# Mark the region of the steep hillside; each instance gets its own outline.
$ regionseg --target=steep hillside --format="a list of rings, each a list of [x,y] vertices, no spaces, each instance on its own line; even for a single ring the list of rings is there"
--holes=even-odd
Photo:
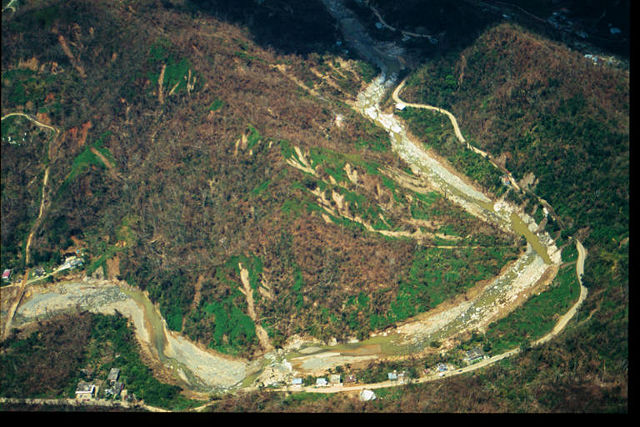
[[[48,142],[48,154],[31,155],[33,166],[21,165],[28,153],[10,144],[8,137],[34,128],[25,117],[7,117],[3,124],[3,196],[17,204],[3,204],[3,267],[17,269],[42,265],[53,268],[64,254],[84,247],[87,273],[120,278],[147,291],[152,301],[157,302],[170,328],[221,352],[246,356],[258,354],[296,334],[308,334],[322,339],[360,337],[425,310],[494,275],[522,249],[507,234],[477,220],[419,182],[391,152],[387,134],[357,114],[347,105],[375,71],[365,63],[317,53],[305,57],[283,54],[256,44],[249,32],[193,9],[151,1],[123,4],[78,1],[68,2],[28,2],[3,18],[2,114],[18,111],[60,130],[60,136],[29,140],[28,147]],[[28,205],[22,184],[46,165],[49,172],[40,221],[34,222],[42,199],[35,186]],[[427,253],[415,244],[444,248],[428,255],[437,261],[430,274],[413,272],[412,265],[423,263]],[[449,275],[461,258],[468,260],[464,269]],[[399,186],[398,175],[414,186]],[[28,248],[24,245],[30,231],[34,236]]]
[[[628,378],[629,204],[629,76],[628,71],[592,61],[583,55],[510,24],[503,24],[488,30],[474,44],[457,54],[427,62],[408,79],[402,99],[442,106],[451,110],[456,116],[467,140],[491,154],[494,159],[512,172],[526,192],[517,194],[512,189],[506,196],[524,205],[526,210],[540,220],[544,217],[542,207],[532,195],[537,195],[554,206],[557,222],[550,217],[546,228],[554,233],[560,246],[571,236],[581,239],[589,251],[583,279],[590,293],[575,329],[562,341],[525,357],[525,364],[555,352],[554,360],[574,360],[576,369],[573,377],[561,381],[561,390],[588,394],[592,400],[598,392],[609,395],[613,401],[625,396]],[[433,133],[434,114],[419,112],[405,115],[412,129],[446,156],[449,143],[439,143],[439,136]],[[526,378],[527,387],[547,389],[549,393],[547,408],[577,408],[581,404],[561,398],[562,392],[553,392],[542,375],[532,375]],[[608,398],[602,396],[598,404],[606,404]]]

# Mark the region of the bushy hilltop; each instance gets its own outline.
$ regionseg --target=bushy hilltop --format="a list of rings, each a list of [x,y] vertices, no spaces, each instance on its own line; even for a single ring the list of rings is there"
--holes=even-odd
[[[590,245],[606,244],[611,252],[623,248],[623,241],[628,237],[629,201],[629,71],[593,61],[584,55],[543,39],[512,24],[503,24],[486,31],[471,47],[424,66],[410,77],[405,94],[406,98],[420,100],[449,108],[454,112],[473,143],[486,150],[515,175],[522,184],[550,203],[558,214],[565,236],[575,235]],[[528,209],[535,209],[531,202]]]
[[[536,201],[536,195],[549,202],[557,216],[544,222],[561,247],[572,237],[580,239],[589,251],[583,280],[590,293],[579,314],[576,328],[569,331],[565,339],[524,356],[523,365],[544,366],[559,375],[571,366],[576,368],[551,385],[547,376],[522,373],[506,382],[545,395],[543,407],[553,410],[579,410],[589,400],[597,410],[626,401],[628,377],[629,207],[629,72],[603,55],[598,61],[512,24],[501,24],[488,29],[472,44],[463,49],[428,61],[408,77],[402,99],[442,106],[455,113],[467,141],[491,154],[495,160],[512,172],[526,193],[516,194],[512,190],[505,196],[521,205],[538,220],[544,219],[543,206]],[[442,154],[456,160],[450,142],[431,137],[429,131],[437,121],[431,114],[407,112],[405,116],[412,130]],[[487,180],[480,172],[474,178],[482,183]]]
[[[355,113],[348,104],[376,72],[368,64],[323,53],[299,56],[256,44],[247,31],[189,7],[153,1],[115,3],[77,0],[69,2],[24,2],[15,14],[2,16],[2,114],[18,111],[61,130],[57,138],[20,115],[3,120],[2,265],[16,269],[58,263],[64,253],[83,248],[87,257],[86,272],[120,278],[147,291],[171,327],[216,350],[249,357],[281,344],[296,333],[328,340],[364,336],[423,311],[495,274],[522,249],[520,241],[469,216],[419,180],[391,151],[387,134]],[[46,167],[48,175],[42,221],[33,225],[39,212],[42,175]],[[31,229],[30,261],[25,265],[25,242]],[[16,145],[7,138],[26,133],[27,139]],[[46,144],[46,153],[34,152],[34,144]],[[38,191],[24,190],[28,183]]]

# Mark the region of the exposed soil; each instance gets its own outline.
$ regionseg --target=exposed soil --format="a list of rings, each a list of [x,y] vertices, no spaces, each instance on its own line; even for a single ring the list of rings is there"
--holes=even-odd
[[[258,319],[255,310],[253,294],[249,279],[249,271],[243,267],[239,262],[238,266],[240,270],[240,274],[243,287],[241,291],[245,296],[247,301],[249,318],[250,317],[255,324],[256,334],[263,349],[267,352],[273,350],[273,347],[269,340],[268,334],[258,321]]]

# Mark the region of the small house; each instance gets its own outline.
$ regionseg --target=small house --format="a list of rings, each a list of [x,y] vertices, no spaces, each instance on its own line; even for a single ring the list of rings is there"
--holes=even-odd
[[[443,372],[448,370],[447,365],[443,363],[441,363],[437,365],[437,371],[439,372]]]
[[[329,376],[329,381],[331,385],[342,385],[341,378],[342,377],[338,374],[333,374]]]
[[[120,395],[120,394],[124,388],[124,383],[116,380],[112,387],[114,394],[116,397]]]
[[[510,186],[510,181],[508,176],[507,175],[503,175],[501,178],[501,180],[502,184],[506,186]]]
[[[302,387],[303,383],[303,379],[301,378],[293,378],[291,382],[291,385],[295,387]]]
[[[396,110],[402,111],[405,110],[406,106],[404,103],[400,102],[398,103],[396,103]]]
[[[348,375],[347,375],[344,380],[344,384],[354,384],[357,382],[357,378],[352,374]]]
[[[481,347],[477,347],[473,349],[466,352],[466,355],[465,360],[469,363],[471,363],[478,360],[483,359],[485,355],[484,352]]]
[[[325,378],[318,378],[316,381],[316,387],[327,387],[328,385],[327,379]]]
[[[95,384],[90,383],[86,382],[80,381],[77,386],[75,393],[76,399],[84,401],[91,400],[95,396],[96,388]]]
[[[12,271],[9,269],[5,269],[3,272],[2,276],[2,280],[10,280]]]
[[[398,380],[398,376],[396,372],[397,371],[393,371],[388,373],[388,380],[390,381],[394,381]]]
[[[109,373],[107,380],[112,384],[113,384],[118,380],[120,372],[120,369],[116,368],[112,368]]]
[[[119,381],[115,381],[110,388],[106,389],[104,394],[108,397],[118,397],[124,389],[124,383],[123,383]]]

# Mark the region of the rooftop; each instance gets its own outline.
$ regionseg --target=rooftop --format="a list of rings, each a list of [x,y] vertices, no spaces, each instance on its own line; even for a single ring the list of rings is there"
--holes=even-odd
[[[80,394],[93,393],[95,389],[95,385],[91,383],[81,381],[81,382],[78,383],[76,390],[76,394]]]

